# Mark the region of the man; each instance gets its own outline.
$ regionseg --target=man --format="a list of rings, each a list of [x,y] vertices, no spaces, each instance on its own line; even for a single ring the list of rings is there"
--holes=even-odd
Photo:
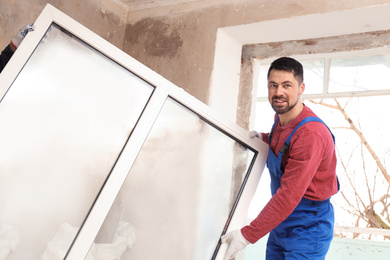
[[[3,69],[11,58],[13,54],[19,46],[22,41],[27,34],[29,32],[34,30],[34,26],[32,25],[27,25],[23,27],[18,31],[18,32],[13,38],[10,43],[2,52],[0,56],[0,73],[1,73]]]
[[[268,72],[268,96],[270,104],[276,113],[274,126],[269,134],[263,134],[262,139],[269,144],[269,151],[267,162],[271,178],[271,191],[273,196],[256,218],[248,225],[239,230],[231,232],[222,237],[222,242],[229,245],[224,259],[232,259],[242,249],[250,243],[254,243],[270,232],[267,244],[266,259],[270,260],[287,259],[324,259],[333,237],[334,217],[334,212],[329,198],[338,192],[339,187],[336,172],[336,156],[333,136],[327,126],[306,106],[301,102],[301,96],[304,92],[305,86],[303,79],[303,66],[297,61],[286,56],[273,61]],[[251,132],[252,137],[256,136],[260,138],[260,134]]]

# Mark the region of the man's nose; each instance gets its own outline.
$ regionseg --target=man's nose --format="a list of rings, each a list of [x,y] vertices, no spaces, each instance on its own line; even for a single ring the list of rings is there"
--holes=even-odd
[[[277,86],[275,92],[276,95],[279,96],[284,94],[284,91],[282,86]]]

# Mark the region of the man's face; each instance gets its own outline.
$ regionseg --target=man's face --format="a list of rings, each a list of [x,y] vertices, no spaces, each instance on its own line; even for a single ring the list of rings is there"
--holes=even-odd
[[[277,114],[284,114],[288,112],[293,109],[300,100],[300,95],[302,95],[305,87],[304,83],[300,84],[292,72],[285,71],[279,70],[271,70],[268,80],[268,95],[269,101],[272,107]]]

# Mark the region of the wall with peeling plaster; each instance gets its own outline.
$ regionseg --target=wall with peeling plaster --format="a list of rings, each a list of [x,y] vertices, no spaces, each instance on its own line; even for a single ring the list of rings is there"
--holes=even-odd
[[[96,33],[205,103],[208,101],[210,78],[212,73],[217,29],[223,27],[304,15],[365,7],[375,5],[388,4],[390,0],[330,0],[326,1],[310,0],[243,0],[207,1],[203,0],[191,1],[182,1],[178,4],[172,5],[175,1],[166,2],[162,1],[147,1],[154,4],[140,5],[142,1],[118,0],[53,0],[49,1],[39,0],[0,0],[0,45],[4,48],[17,30],[23,25],[34,21],[48,2]]]

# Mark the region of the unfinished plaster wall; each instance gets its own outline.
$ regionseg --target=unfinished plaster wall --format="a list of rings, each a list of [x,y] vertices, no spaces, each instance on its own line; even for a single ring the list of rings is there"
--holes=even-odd
[[[20,0],[16,1],[0,0],[0,43],[4,48],[20,26],[35,20],[45,5],[49,3],[98,34],[194,96],[203,102],[207,104],[210,91],[210,78],[212,73],[217,29],[221,27],[231,26],[310,14],[344,10],[389,3],[389,0],[329,0],[325,1],[309,0],[224,0],[210,1],[206,0],[180,1],[151,1],[145,2],[134,0],[81,0],[77,1],[55,0],[48,1],[38,0]],[[251,90],[240,93],[240,97],[251,101]],[[243,126],[248,125],[243,122]]]
[[[33,23],[46,5],[48,3],[52,5],[88,28],[113,44],[119,48],[123,48],[123,38],[128,9],[128,6],[119,1],[107,0],[83,0],[77,1],[73,0],[69,1],[65,0],[52,0],[48,1],[40,0],[0,0],[0,48],[4,48],[9,42],[17,31],[26,24]]]

